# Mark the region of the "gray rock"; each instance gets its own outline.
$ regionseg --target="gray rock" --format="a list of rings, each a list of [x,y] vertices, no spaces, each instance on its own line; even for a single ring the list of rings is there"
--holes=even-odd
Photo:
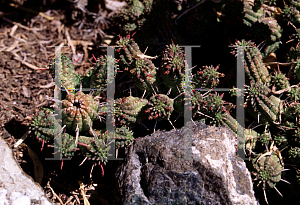
[[[190,124],[189,127],[184,127],[180,129],[166,132],[162,131],[157,132],[145,137],[136,139],[134,143],[127,152],[124,164],[119,167],[116,173],[119,199],[119,204],[136,204],[140,205],[157,204],[169,204],[167,205],[180,204],[184,205],[191,204],[208,204],[215,205],[219,204],[250,205],[254,205],[258,204],[255,198],[250,174],[243,160],[236,160],[235,153],[236,138],[234,133],[225,128],[219,128],[207,126],[201,123],[196,123],[197,125]],[[186,139],[184,136],[184,132],[191,132]]]
[[[0,205],[51,205],[44,193],[43,190],[38,183],[34,182],[32,178],[25,173],[23,171],[14,158],[12,150],[4,140],[1,136],[0,138]]]

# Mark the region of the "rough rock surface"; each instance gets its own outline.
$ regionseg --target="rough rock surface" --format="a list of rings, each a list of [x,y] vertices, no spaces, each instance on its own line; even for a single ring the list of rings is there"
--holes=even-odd
[[[236,139],[235,134],[225,128],[219,128],[207,126],[201,123],[196,123],[196,125],[190,124],[191,135],[187,140],[182,133],[186,132],[184,127],[178,130],[164,131],[160,131],[148,136],[136,139],[134,143],[128,151],[124,164],[120,166],[116,173],[119,198],[118,204],[180,204],[184,205],[189,204],[210,204],[214,205],[221,204],[232,204],[251,205],[258,204],[255,198],[250,174],[243,160],[235,157],[235,151]],[[185,148],[188,143],[191,145]]]
[[[32,178],[23,172],[21,168],[16,161],[13,156],[12,150],[7,144],[1,136],[0,138],[0,205],[49,205],[51,204],[47,199],[42,189],[38,184],[34,182]]]

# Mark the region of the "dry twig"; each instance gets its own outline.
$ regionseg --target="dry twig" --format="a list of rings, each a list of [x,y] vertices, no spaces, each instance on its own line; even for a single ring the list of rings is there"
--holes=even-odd
[[[50,181],[48,181],[47,184],[48,188],[49,187],[53,194],[59,201],[62,205],[64,205],[63,201],[62,201],[58,195],[57,195],[50,185]]]

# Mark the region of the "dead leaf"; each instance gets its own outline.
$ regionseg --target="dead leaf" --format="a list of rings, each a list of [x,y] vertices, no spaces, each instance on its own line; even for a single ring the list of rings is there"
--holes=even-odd
[[[42,164],[37,155],[37,154],[24,143],[22,143],[22,145],[26,146],[28,151],[28,153],[33,162],[34,167],[34,171],[35,181],[39,183],[40,184],[41,184],[43,177],[43,168]]]
[[[267,57],[263,59],[263,61],[265,64],[272,63],[274,64],[268,65],[267,64],[267,68],[270,69],[277,70],[277,66],[279,66],[275,63],[278,62],[277,58],[275,53],[270,53]]]

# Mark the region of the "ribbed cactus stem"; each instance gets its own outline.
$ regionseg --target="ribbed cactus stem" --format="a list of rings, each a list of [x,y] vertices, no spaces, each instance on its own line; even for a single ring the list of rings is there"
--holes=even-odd
[[[158,120],[169,120],[170,116],[174,109],[173,106],[174,100],[170,98],[166,95],[160,94],[156,94],[158,95],[153,95],[150,99],[148,103],[149,108],[144,112],[149,113],[149,115],[148,119],[151,120],[153,119]]]
[[[129,96],[129,97],[120,98],[115,100],[115,116],[118,124],[125,125],[130,125],[130,124],[138,122],[140,120],[139,115],[143,114],[141,113],[142,110],[147,103],[148,101],[145,99],[140,98],[136,97]]]
[[[262,55],[259,50],[255,45],[255,44],[250,41],[249,41],[241,40],[243,41],[239,41],[235,44],[238,46],[246,46],[244,47],[245,53],[245,59],[244,66],[246,74],[246,76],[249,82],[251,81],[258,82],[265,84],[268,86],[270,82],[270,76],[269,72],[267,68],[264,64],[262,59]]]
[[[139,47],[135,41],[129,36],[124,37],[126,38],[120,38],[120,40],[116,43],[121,47],[118,51],[117,49],[117,55],[119,59],[120,57],[120,62],[125,68],[125,73],[135,82],[137,87],[142,91],[146,90],[152,92],[152,88],[151,86],[155,83],[156,79],[156,68],[152,61],[144,54],[140,51]]]
[[[75,71],[73,63],[70,59],[69,57],[64,54],[62,54],[61,57],[61,71],[60,75],[61,81],[63,85],[67,90],[70,89],[75,89],[80,83],[81,77],[75,73]],[[57,61],[58,63],[57,59],[54,58],[50,66],[50,71],[53,77],[55,77],[55,69],[58,68]]]
[[[92,137],[80,136],[78,140],[79,140],[78,144],[83,155],[86,156],[88,160],[99,161],[105,164],[107,161],[107,147],[103,139],[100,139]]]
[[[134,139],[133,137],[133,133],[128,127],[124,126],[123,126],[119,128],[116,128],[115,139],[115,144],[117,148],[127,146],[132,143],[133,139]]]
[[[40,138],[47,141],[52,140],[55,136],[61,130],[61,126],[60,125],[56,119],[54,115],[54,111],[51,109],[49,109],[45,108],[39,112],[37,116],[35,116],[30,126],[30,130],[34,131],[33,133],[35,134],[37,138]]]
[[[262,184],[265,189],[267,184],[270,188],[274,188],[279,181],[281,180],[281,175],[283,168],[283,167],[280,162],[280,158],[274,153],[273,154],[264,156],[262,158],[261,155],[260,155],[254,159],[252,163],[254,168],[254,172],[251,172],[256,176],[256,180],[263,183]]]
[[[79,132],[88,131],[90,128],[89,124],[92,125],[94,120],[97,119],[98,106],[91,95],[85,94],[84,93],[79,91],[75,94],[69,94],[66,98],[66,100],[63,100],[62,102],[63,107],[62,114],[63,125],[67,125],[67,127],[66,128],[71,130],[75,132],[78,124]]]

